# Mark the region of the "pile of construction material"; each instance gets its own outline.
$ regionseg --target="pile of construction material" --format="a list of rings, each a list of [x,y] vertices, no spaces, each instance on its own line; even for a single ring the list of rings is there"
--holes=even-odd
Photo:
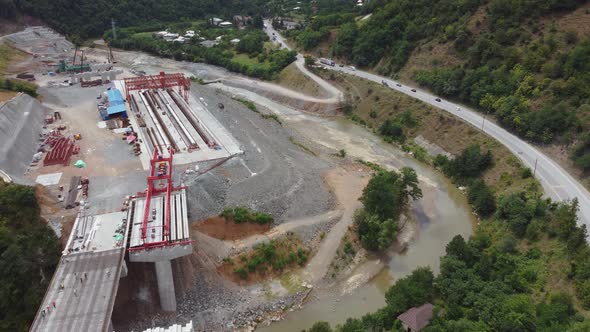
[[[70,159],[73,154],[77,154],[79,151],[79,147],[75,145],[75,141],[74,139],[63,136],[59,130],[52,130],[46,137],[44,141],[44,145],[51,148],[44,158],[43,165],[46,166],[62,164],[65,166],[69,166]]]

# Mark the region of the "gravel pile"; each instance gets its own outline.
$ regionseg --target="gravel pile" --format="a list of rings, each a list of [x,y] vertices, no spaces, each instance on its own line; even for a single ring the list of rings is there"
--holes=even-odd
[[[216,92],[210,88],[205,87],[197,91],[197,98],[202,96],[209,105],[209,109],[230,132],[240,144],[244,154],[231,159],[222,166],[195,179],[187,178],[186,183],[189,187],[189,210],[192,220],[198,220],[219,213],[224,207],[243,205],[255,210],[270,213],[278,223],[288,220],[322,213],[329,209],[332,199],[322,180],[321,172],[329,167],[329,163],[306,152],[292,143],[289,137],[298,135],[272,119],[264,119],[258,114],[250,110],[240,103]],[[215,106],[218,102],[222,102],[226,108],[220,109]]]

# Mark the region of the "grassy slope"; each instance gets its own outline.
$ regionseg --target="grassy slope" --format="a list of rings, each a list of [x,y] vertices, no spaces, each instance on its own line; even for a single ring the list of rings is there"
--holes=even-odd
[[[25,57],[25,54],[18,50],[8,45],[4,44],[0,44],[0,75],[5,74],[9,64],[14,61],[18,60]]]
[[[418,121],[418,125],[414,128],[403,128],[410,143],[414,137],[421,135],[430,142],[438,145],[452,154],[458,154],[471,144],[478,144],[483,147],[491,149],[494,156],[495,165],[483,175],[488,184],[494,187],[498,193],[510,192],[530,186],[537,182],[531,179],[522,179],[520,175],[522,166],[518,159],[503,146],[497,142],[470,125],[444,112],[415,99],[382,86],[353,76],[320,71],[319,75],[327,79],[333,78],[332,82],[343,89],[350,98],[354,110],[353,114],[367,123],[368,127],[375,130],[387,119],[396,119],[407,109],[411,109],[413,115]],[[377,117],[371,117],[371,112],[375,113]]]
[[[308,79],[305,75],[302,74],[300,70],[296,66],[294,62],[281,71],[274,83],[282,86],[286,88],[292,89],[311,96],[318,97],[326,97],[327,95],[325,91],[316,83],[312,80]]]

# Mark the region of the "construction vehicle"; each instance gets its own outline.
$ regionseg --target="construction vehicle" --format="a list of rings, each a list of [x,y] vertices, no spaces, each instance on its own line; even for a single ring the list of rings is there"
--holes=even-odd
[[[319,61],[322,65],[323,64],[331,66],[335,66],[335,62],[331,59],[324,58],[320,58]]]

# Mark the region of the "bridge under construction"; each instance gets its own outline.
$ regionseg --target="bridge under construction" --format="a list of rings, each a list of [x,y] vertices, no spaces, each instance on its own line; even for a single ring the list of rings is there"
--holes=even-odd
[[[173,150],[163,150],[165,154],[155,151],[150,161],[151,166],[146,190],[130,197],[126,211],[86,217],[83,205],[77,218],[60,262],[32,325],[31,331],[113,331],[111,316],[120,278],[127,276],[127,267],[125,261],[125,252],[129,251],[129,261],[155,262],[161,305],[163,310],[176,311],[176,301],[170,260],[192,253],[192,244],[189,233],[186,195],[184,186],[174,187],[172,181],[172,172]]]

